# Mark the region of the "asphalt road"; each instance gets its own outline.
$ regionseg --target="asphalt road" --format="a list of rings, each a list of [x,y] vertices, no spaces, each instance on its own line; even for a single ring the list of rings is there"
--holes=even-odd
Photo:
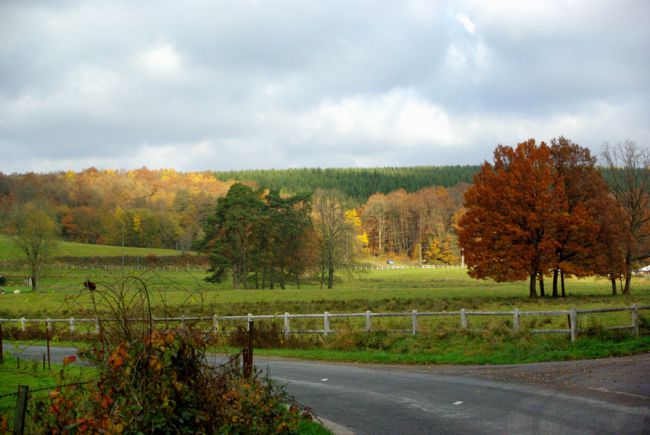
[[[635,434],[650,433],[650,397],[644,394],[650,390],[650,354],[630,358],[511,366],[453,367],[437,366],[425,367],[381,366],[319,363],[302,361],[256,358],[257,369],[269,370],[272,377],[301,403],[312,408],[317,415],[340,424],[358,434],[468,434],[529,434]],[[58,360],[76,351],[72,348],[54,348],[53,358]],[[43,347],[26,349],[23,358],[29,358],[28,354],[41,358]]]
[[[425,434],[429,433],[460,434],[505,434],[587,434],[604,433],[619,434],[650,433],[650,398],[635,397],[634,403],[622,404],[618,397],[613,401],[568,393],[551,388],[519,382],[485,379],[475,375],[440,373],[436,370],[367,366],[257,359],[256,364],[263,367],[268,366],[272,377],[286,385],[286,389],[302,403],[312,407],[317,414],[342,425],[359,434]],[[639,378],[646,382],[647,373],[639,373]]]

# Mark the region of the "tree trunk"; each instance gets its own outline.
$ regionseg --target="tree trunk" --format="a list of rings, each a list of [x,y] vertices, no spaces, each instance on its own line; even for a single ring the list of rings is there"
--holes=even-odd
[[[297,289],[300,289],[300,273],[298,272],[296,272],[296,281]]]
[[[631,247],[628,247],[625,260],[625,286],[623,290],[623,295],[629,295],[631,290],[632,268],[632,251]]]
[[[566,296],[565,289],[565,285],[564,274],[563,270],[560,270],[561,288],[561,293],[563,298],[567,297]]]
[[[610,278],[612,290],[612,295],[617,295],[617,290],[616,277],[612,274],[611,273]]]
[[[542,273],[540,273],[538,274],[539,278],[540,293],[540,297],[545,297],[544,279]]]
[[[557,268],[553,270],[553,281],[552,296],[553,298],[557,298],[559,297],[558,290],[558,282],[559,268],[558,270]]]
[[[285,266],[281,265],[279,271],[279,281],[280,287],[283,291],[285,288],[285,274],[284,267]]]
[[[328,264],[328,287],[326,288],[330,289],[333,288],[334,271],[334,267],[333,260],[330,256]]]
[[[538,273],[534,272],[530,274],[529,289],[529,297],[532,298],[537,298],[536,285],[537,278],[537,274]]]

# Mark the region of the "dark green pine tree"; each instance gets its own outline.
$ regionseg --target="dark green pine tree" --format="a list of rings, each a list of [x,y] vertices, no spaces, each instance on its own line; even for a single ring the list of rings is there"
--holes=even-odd
[[[211,272],[214,272],[209,279],[213,281],[220,282],[228,270],[232,271],[233,288],[249,288],[249,274],[255,270],[259,249],[259,225],[263,223],[262,215],[264,206],[260,193],[245,185],[237,183],[232,186],[226,196],[218,199],[215,214],[207,220],[205,230],[206,236],[202,247],[210,252]]]

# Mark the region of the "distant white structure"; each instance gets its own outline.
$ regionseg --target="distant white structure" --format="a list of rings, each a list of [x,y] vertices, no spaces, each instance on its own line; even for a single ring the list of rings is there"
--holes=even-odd
[[[650,274],[650,265],[648,265],[644,267],[637,270],[637,273]]]
[[[12,292],[15,294],[19,294],[22,292],[18,289],[17,289]]]

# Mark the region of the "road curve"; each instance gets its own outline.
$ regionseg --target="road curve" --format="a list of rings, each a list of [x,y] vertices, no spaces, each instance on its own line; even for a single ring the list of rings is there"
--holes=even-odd
[[[316,414],[342,425],[358,434],[468,434],[569,434],[650,434],[650,379],[650,353],[626,359],[613,358],[602,360],[508,366],[454,367],[447,366],[417,367],[322,363],[307,361],[264,358],[255,358],[256,368],[266,371],[301,403],[312,408]],[[75,352],[75,348],[52,348],[53,359],[58,360]],[[23,358],[43,355],[43,347],[31,347],[22,351]],[[537,378],[548,380],[547,373],[558,374],[553,382],[536,382]],[[215,362],[221,358],[210,356]]]
[[[440,373],[436,370],[321,363],[266,359],[256,359],[258,367],[268,368],[273,379],[286,385],[286,389],[302,403],[312,407],[317,414],[341,424],[358,434],[396,434],[457,433],[502,434],[507,433],[570,434],[629,434],[650,432],[650,397],[636,395],[625,403],[621,403],[620,397],[608,396],[596,398],[524,383],[482,378],[478,375]],[[640,382],[648,382],[644,373],[638,373]]]

